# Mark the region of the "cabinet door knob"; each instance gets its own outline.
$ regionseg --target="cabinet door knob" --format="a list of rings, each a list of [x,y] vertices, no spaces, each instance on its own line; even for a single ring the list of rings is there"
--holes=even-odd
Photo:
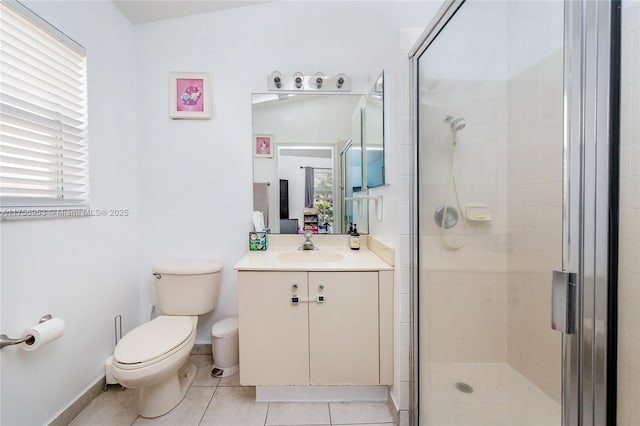
[[[325,288],[323,284],[320,284],[322,285],[318,285],[320,286],[318,287],[320,291],[324,290],[324,288]]]
[[[298,284],[294,283],[295,284],[292,284],[291,288],[294,290],[298,289]]]
[[[296,305],[300,302],[298,295],[292,295],[291,298],[291,304]]]

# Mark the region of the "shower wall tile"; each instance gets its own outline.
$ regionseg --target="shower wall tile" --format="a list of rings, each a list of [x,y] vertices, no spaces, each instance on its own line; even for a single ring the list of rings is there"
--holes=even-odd
[[[411,118],[407,116],[403,116],[398,118],[397,123],[398,121],[399,128],[397,133],[397,137],[400,145],[406,145],[413,146],[413,138],[411,128]],[[410,174],[410,170],[404,170],[403,168],[402,174]]]
[[[511,78],[508,83],[507,197],[508,213],[507,223],[509,252],[508,259],[507,300],[507,358],[509,364],[533,383],[558,402],[560,395],[560,334],[550,329],[550,274],[553,269],[560,269],[562,258],[562,173],[563,123],[562,52],[558,51]]]
[[[427,150],[421,154],[421,167],[419,180],[420,210],[427,219],[421,225],[420,245],[423,271],[430,278],[422,280],[421,299],[429,318],[423,318],[423,350],[429,363],[502,362],[506,361],[506,273],[508,242],[507,235],[507,187],[502,181],[507,172],[506,157],[507,136],[505,116],[507,83],[503,81],[464,81],[439,79],[426,81],[421,97],[421,133],[426,135],[420,146]],[[443,120],[446,115],[463,116],[468,124],[458,135],[456,149],[456,182],[463,211],[468,205],[487,204],[494,220],[488,222],[467,224],[467,240],[463,247],[457,250],[449,249],[443,244],[440,225],[432,217],[434,211],[445,203],[450,177],[452,146],[450,129]],[[458,225],[446,232],[447,241],[455,244],[464,238],[463,222],[459,220]],[[448,205],[456,204],[452,193]]]
[[[401,160],[400,166],[401,174],[404,175],[409,176],[411,172],[413,159],[412,156],[413,150],[411,145],[405,144],[403,145],[399,145],[400,154]]]
[[[623,1],[622,24],[621,132],[619,237],[618,322],[618,426],[633,426],[640,416],[640,264],[640,174],[640,3]]]
[[[427,304],[428,344],[426,348],[430,362],[441,363],[456,362],[497,362],[504,361],[506,356],[506,325],[505,274],[501,272],[490,272],[468,271],[464,272],[446,271],[431,271],[428,280],[429,292],[427,296],[423,295],[422,301]]]
[[[395,266],[398,281],[397,285],[399,286],[399,294],[410,294],[410,280],[411,278],[410,273],[410,269],[408,265],[397,265]]]

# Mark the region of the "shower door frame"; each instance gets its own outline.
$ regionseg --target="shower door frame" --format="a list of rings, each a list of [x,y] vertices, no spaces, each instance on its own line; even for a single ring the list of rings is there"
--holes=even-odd
[[[617,302],[619,178],[620,32],[620,1],[583,1],[565,1],[564,82],[565,112],[563,214],[563,270],[577,273],[576,335],[563,335],[563,371],[562,416],[563,426],[616,425],[617,353]]]
[[[620,34],[620,0],[605,1],[565,0],[564,41],[563,231],[562,264],[564,271],[576,273],[576,333],[562,335],[562,383],[562,426],[614,426],[616,421],[617,290],[619,116]],[[418,119],[419,59],[466,0],[449,0],[444,3],[409,54],[411,62],[413,153],[411,188],[411,352],[410,423],[419,426],[420,389],[419,326],[419,273],[418,148],[419,136]]]

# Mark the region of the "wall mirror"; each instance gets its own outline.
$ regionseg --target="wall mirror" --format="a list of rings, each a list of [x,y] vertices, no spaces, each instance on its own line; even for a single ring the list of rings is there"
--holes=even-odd
[[[366,99],[363,121],[363,155],[366,179],[366,188],[373,188],[385,185],[384,160],[384,72],[378,76],[372,89]]]
[[[254,210],[264,212],[266,226],[270,228],[272,233],[299,233],[308,228],[315,233],[344,234],[351,223],[356,223],[360,233],[368,233],[368,207],[366,203],[354,203],[351,199],[355,193],[367,190],[363,157],[366,128],[365,117],[369,96],[348,94],[252,94]],[[263,145],[265,138],[269,145],[268,151],[262,151],[256,140]],[[372,140],[383,140],[381,136]]]

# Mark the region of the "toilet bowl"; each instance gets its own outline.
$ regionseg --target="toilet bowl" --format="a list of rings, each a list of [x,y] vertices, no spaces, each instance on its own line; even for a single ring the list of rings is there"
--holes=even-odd
[[[127,388],[138,389],[138,414],[143,417],[150,418],[158,417],[167,413],[181,402],[194,380],[197,370],[196,366],[188,362],[195,343],[198,319],[197,315],[213,311],[217,302],[221,266],[216,263],[173,263],[158,265],[153,270],[156,286],[158,305],[163,314],[127,333],[118,343],[114,351],[111,373],[120,384]]]
[[[160,316],[134,330],[123,338],[116,348],[112,368],[112,374],[119,383],[128,388],[141,389],[138,407],[138,412],[141,416],[151,418],[161,416],[180,403],[193,381],[197,370],[195,366],[188,363],[189,356],[195,343],[197,317],[167,316]]]

